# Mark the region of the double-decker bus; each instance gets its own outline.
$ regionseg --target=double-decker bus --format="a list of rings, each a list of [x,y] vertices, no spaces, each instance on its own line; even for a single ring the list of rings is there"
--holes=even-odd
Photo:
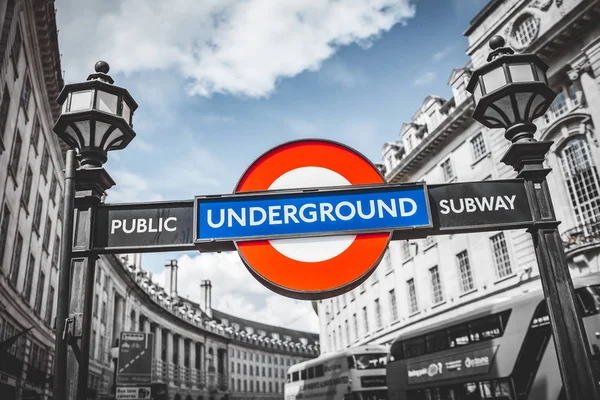
[[[386,369],[390,400],[460,400],[464,399],[539,400],[566,400],[557,359],[547,308],[541,288],[528,293],[520,294],[510,298],[491,298],[487,304],[469,312],[464,317],[452,319],[427,328],[405,333],[395,339],[391,347]],[[574,279],[574,286],[592,354],[592,361],[596,376],[600,381],[600,273]]]
[[[294,365],[289,368],[287,375],[287,381],[284,388],[284,400],[304,399],[349,400],[387,400],[386,373],[385,366],[388,355],[388,347],[376,345],[367,345],[347,349],[337,352],[323,355],[317,358]]]

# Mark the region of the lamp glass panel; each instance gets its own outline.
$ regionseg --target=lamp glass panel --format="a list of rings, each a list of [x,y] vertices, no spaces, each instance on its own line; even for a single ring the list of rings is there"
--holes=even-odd
[[[120,140],[119,145],[122,141],[123,134],[121,130],[117,128],[113,130],[104,143],[104,144],[103,148],[108,151],[112,149],[117,141]]]
[[[83,138],[83,143],[80,143],[81,147],[85,147],[90,146],[91,141],[90,134],[91,136],[90,129],[90,121],[78,121],[80,122],[75,122],[75,125],[79,131],[79,132]]]
[[[513,101],[510,95],[508,94],[496,100],[493,104],[497,106],[501,110],[500,114],[505,116],[509,125],[515,122],[518,116],[515,115],[513,105]]]
[[[83,147],[77,134],[71,126],[67,126],[65,130],[66,133],[68,137],[68,139],[64,139],[67,144],[72,147],[77,148],[81,148]]]
[[[494,127],[506,126],[506,122],[503,118],[498,112],[497,110],[491,107],[488,107],[485,111],[484,115],[483,116],[488,122],[489,125],[490,123]]]
[[[69,110],[71,112],[91,109],[92,105],[93,94],[94,90],[84,90],[86,91],[73,92],[71,95],[71,100]]]
[[[502,65],[496,68],[484,74],[483,73],[483,78],[485,89],[486,94],[491,92],[506,85],[506,79],[504,71]]]
[[[123,101],[122,108],[122,116],[125,120],[127,123],[131,125],[131,110],[129,106],[126,101]]]
[[[67,109],[68,97],[63,103],[61,107],[61,113],[65,113]]]
[[[532,65],[528,64],[512,64],[508,66],[511,76],[512,82],[530,82],[535,80],[532,69]]]
[[[105,122],[96,121],[95,124],[96,125],[95,132],[94,145],[97,147],[102,147],[102,140],[105,136],[107,131],[111,126],[111,124],[103,123]]]
[[[478,103],[482,96],[481,90],[481,86],[478,81],[475,87],[473,93],[475,104],[479,104]]]
[[[532,119],[535,119],[540,117],[545,114],[550,105],[550,104],[546,99],[545,97],[537,93],[536,97],[533,102],[531,107]]]
[[[113,114],[117,115],[117,110],[118,96],[111,93],[105,92],[101,90],[98,90],[96,104],[96,109]]]
[[[537,72],[538,78],[538,80],[543,82],[547,83],[547,78],[545,73],[539,66],[535,65],[535,68]]]
[[[531,99],[537,95],[531,92],[523,92],[521,93],[516,93],[515,96],[517,106],[520,118],[525,122],[531,122],[532,120],[531,116],[534,109],[530,107],[527,107]]]

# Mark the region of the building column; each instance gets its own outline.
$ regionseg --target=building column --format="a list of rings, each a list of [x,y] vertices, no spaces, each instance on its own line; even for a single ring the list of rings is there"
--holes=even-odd
[[[167,368],[167,373],[166,375],[168,380],[171,381],[173,377],[172,372],[173,364],[172,366],[173,350],[173,334],[170,330],[166,330],[166,343],[167,347],[166,352],[166,359],[164,365],[165,368]]]
[[[190,374],[190,378],[192,382],[192,386],[195,387],[197,386],[197,381],[196,358],[196,343],[192,340],[190,340],[189,347],[189,362]]]
[[[151,324],[148,318],[145,318],[144,321],[143,332],[148,333],[152,333]]]

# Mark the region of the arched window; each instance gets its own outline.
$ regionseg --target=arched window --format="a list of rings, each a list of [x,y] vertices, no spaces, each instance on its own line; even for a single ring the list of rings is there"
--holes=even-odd
[[[578,225],[583,226],[596,223],[600,220],[600,181],[597,169],[591,154],[589,146],[585,138],[579,137],[568,142],[562,150],[560,156],[562,163],[563,171],[571,200],[576,216]]]
[[[519,21],[513,31],[513,36],[515,40],[519,47],[524,47],[528,45],[536,37],[538,30],[538,25],[535,17],[531,15],[527,15]]]

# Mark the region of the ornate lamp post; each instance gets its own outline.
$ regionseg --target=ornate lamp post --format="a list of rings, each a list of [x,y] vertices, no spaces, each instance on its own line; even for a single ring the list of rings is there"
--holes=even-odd
[[[91,250],[90,229],[93,225],[94,208],[101,202],[104,194],[115,183],[102,166],[107,160],[107,151],[125,148],[135,136],[132,124],[132,117],[137,105],[127,90],[114,85],[113,79],[108,75],[109,65],[102,60],[95,64],[95,73],[90,75],[85,82],[66,85],[58,97],[63,111],[52,130],[71,148],[66,154],[63,236],[60,259],[60,272],[57,308],[55,350],[55,364],[53,394],[53,399],[85,399],[87,390],[95,263],[99,256]],[[77,229],[74,233],[74,220],[77,220]]]
[[[556,95],[548,86],[546,74],[548,66],[534,54],[514,54],[501,36],[494,36],[489,43],[492,51],[488,57],[488,63],[474,72],[466,89],[473,94],[476,106],[472,117],[488,128],[505,128],[505,137],[512,143],[502,160],[506,164],[512,166],[524,181],[532,209],[534,226],[528,230],[532,236],[538,262],[541,280],[545,296],[564,387],[569,400],[599,399],[600,391],[590,363],[590,351],[583,324],[576,305],[577,301],[557,226],[561,224],[556,219],[546,179],[551,170],[543,165],[545,157],[553,142],[535,140],[534,135],[537,128],[532,121],[545,113]]]

